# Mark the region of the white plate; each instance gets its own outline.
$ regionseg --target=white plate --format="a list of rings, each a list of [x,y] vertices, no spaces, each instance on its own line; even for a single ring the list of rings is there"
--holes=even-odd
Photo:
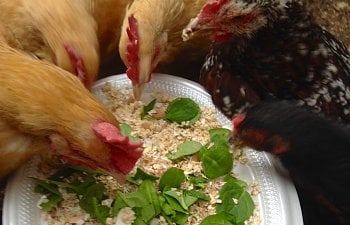
[[[242,180],[248,181],[257,180],[261,188],[261,193],[257,198],[263,225],[303,225],[302,216],[298,198],[294,186],[278,162],[268,154],[247,149],[246,153],[250,162],[246,165],[237,165],[234,169]],[[33,182],[27,177],[36,175],[36,160],[31,160],[17,171],[9,181],[6,189],[3,210],[3,225],[40,225],[40,211],[36,206],[39,198],[33,192]],[[210,96],[200,85],[191,81],[181,78],[163,74],[154,74],[151,82],[145,86],[144,98],[149,98],[148,96],[151,90],[159,90],[174,96],[183,97],[190,97],[202,106],[213,106]],[[105,82],[111,82],[113,86],[120,87],[132,85],[124,74],[107,77],[101,80],[96,83],[93,88],[93,93],[103,102],[103,94],[100,89]],[[226,127],[230,127],[231,123],[224,115],[218,112],[218,120]]]

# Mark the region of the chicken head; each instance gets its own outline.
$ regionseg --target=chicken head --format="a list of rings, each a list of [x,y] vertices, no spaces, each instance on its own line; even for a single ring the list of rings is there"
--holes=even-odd
[[[161,71],[165,67],[170,71],[169,67],[194,67],[193,62],[200,61],[205,55],[210,44],[207,34],[198,35],[189,42],[183,42],[180,34],[190,19],[196,15],[205,2],[205,0],[156,0],[152,1],[146,0],[134,0],[127,9],[122,28],[119,45],[119,52],[122,59],[127,68],[127,75],[131,80],[134,87],[134,95],[136,99],[140,98],[145,83],[149,82],[153,72],[159,69]],[[181,57],[185,59],[179,61],[177,65],[176,60]]]
[[[60,155],[65,162],[86,166],[94,169],[99,168],[104,170],[117,177],[127,174],[134,166],[137,160],[142,154],[142,142],[132,142],[119,132],[119,123],[111,112],[106,109],[81,83],[78,78],[60,68],[46,62],[33,59],[1,43],[0,48],[0,83],[2,87],[0,93],[0,176],[5,176],[39,151],[49,151]],[[13,160],[8,160],[10,156]]]
[[[202,8],[197,17],[193,18],[183,31],[182,36],[185,41],[189,40],[194,33],[195,32],[201,30],[212,30],[211,39],[217,42],[221,42],[227,40],[236,34],[244,34],[250,36],[261,27],[267,23],[267,15],[265,13],[262,1],[256,1],[234,0],[209,0]]]
[[[148,29],[142,29],[144,26],[133,14],[132,14],[125,18],[122,30],[127,32],[122,32],[120,41],[119,45],[119,49],[121,57],[124,63],[127,67],[127,75],[132,82],[134,95],[135,99],[140,99],[142,92],[144,88],[144,84],[150,81],[152,73],[154,72],[159,62],[161,54],[165,49],[165,44],[167,41],[167,34],[165,33],[159,36],[154,34],[150,34]]]

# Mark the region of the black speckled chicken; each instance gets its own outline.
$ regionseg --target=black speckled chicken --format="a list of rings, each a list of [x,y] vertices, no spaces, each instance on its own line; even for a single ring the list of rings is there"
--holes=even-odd
[[[345,127],[341,122],[301,108],[294,105],[287,101],[275,101],[269,102],[261,101],[252,107],[244,114],[238,114],[233,118],[234,134],[234,140],[239,144],[253,148],[260,151],[265,151],[277,156],[288,171],[296,186],[301,204],[303,213],[304,225],[346,225],[350,224],[350,197],[349,193],[350,179],[350,129]]]
[[[213,98],[214,103],[228,116],[243,111],[249,106],[260,100],[274,98],[295,101],[300,105],[306,105],[318,112],[322,111],[326,115],[342,119],[345,123],[350,123],[350,55],[344,44],[337,40],[334,36],[317,25],[305,7],[302,0],[210,0],[205,4],[196,18],[192,19],[183,32],[184,41],[200,30],[210,30],[212,33],[211,37],[214,42],[201,71],[201,83],[206,87]]]

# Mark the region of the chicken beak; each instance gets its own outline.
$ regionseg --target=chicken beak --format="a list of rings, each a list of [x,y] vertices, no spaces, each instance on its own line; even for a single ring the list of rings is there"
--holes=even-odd
[[[209,30],[214,30],[218,28],[216,24],[211,21],[207,22],[209,21],[204,20],[197,16],[197,17],[191,19],[187,26],[183,29],[182,33],[182,37],[183,41],[187,41],[193,37],[191,36],[194,36],[196,32],[200,31]]]
[[[138,82],[135,82],[133,85],[133,92],[135,100],[140,100],[142,96],[142,95],[146,82],[147,84],[150,80],[152,72],[152,59],[151,55],[143,55],[145,56],[140,56],[139,67]]]
[[[195,31],[199,30],[200,29],[199,26],[198,19],[199,21],[198,17],[194,17],[196,18],[192,18],[187,26],[183,29],[182,33],[182,37],[183,41],[187,41],[194,35]]]
[[[137,84],[133,86],[133,93],[135,100],[140,100],[144,89],[145,84]]]

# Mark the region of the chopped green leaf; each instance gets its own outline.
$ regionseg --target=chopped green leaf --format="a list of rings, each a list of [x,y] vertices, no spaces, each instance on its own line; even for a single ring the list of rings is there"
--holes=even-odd
[[[151,206],[153,205],[147,205],[149,206],[145,206],[141,208],[141,214],[140,214],[143,221],[147,224],[149,224],[150,221],[156,216],[157,216],[157,212],[156,214],[154,207]],[[137,215],[139,215],[138,213]]]
[[[184,195],[188,196],[192,196],[197,198],[198,199],[205,201],[209,201],[210,199],[207,195],[202,192],[193,190],[185,190],[184,193]]]
[[[50,193],[57,195],[61,195],[61,194],[58,189],[58,186],[56,185],[40,179],[32,177],[33,180],[35,181],[36,185],[34,188],[34,191],[37,193],[41,193],[45,194]]]
[[[127,206],[131,208],[140,207],[144,206],[148,204],[148,202],[145,198],[145,197],[142,193],[138,192],[123,193],[119,192],[118,194],[122,200],[126,203]]]
[[[185,225],[188,219],[189,215],[186,213],[177,212],[175,218],[173,220],[176,224],[181,225]]]
[[[113,205],[112,215],[117,215],[121,208],[128,207],[132,208],[138,218],[136,224],[148,224],[154,218],[161,213],[162,210],[160,200],[154,185],[151,180],[144,180],[136,192],[126,193],[121,193],[119,192]]]
[[[138,216],[132,224],[133,225],[149,225],[145,222],[144,222],[142,218],[139,217]]]
[[[209,180],[206,178],[202,176],[194,176],[190,175],[187,177],[190,183],[194,185],[192,186],[202,189],[204,189]]]
[[[40,206],[43,210],[48,211],[50,211],[58,205],[63,199],[61,195],[51,194],[50,194],[47,196],[47,200],[49,201],[41,203]]]
[[[170,160],[175,160],[185,156],[191,155],[200,151],[201,148],[203,147],[202,144],[196,141],[188,141],[178,145],[177,150],[176,152],[172,153],[168,153],[167,156]]]
[[[194,124],[195,122],[199,120],[201,116],[201,112],[200,111],[197,115],[187,122],[187,123],[184,127],[190,126]]]
[[[217,205],[216,210],[217,213],[225,213],[230,221],[234,223],[241,223],[250,218],[253,213],[255,206],[253,201],[251,197],[247,191],[236,182],[227,182],[221,189],[219,192],[220,198],[222,201],[222,203]]]
[[[177,201],[184,210],[188,210],[188,207],[186,203],[185,202],[184,197],[182,193],[183,192],[178,191],[178,192],[176,191],[170,190],[168,191],[162,192],[166,195],[171,197]]]
[[[208,201],[211,199],[208,196],[201,192],[193,190],[184,190],[183,193],[183,197],[186,204],[188,208],[189,207],[195,203],[200,200],[203,201]]]
[[[201,225],[235,225],[235,223],[232,223],[226,219],[225,215],[222,213],[218,213],[220,214],[212,215],[211,215],[205,218],[200,224]]]
[[[180,187],[181,183],[184,182],[185,178],[184,171],[181,169],[175,167],[171,167],[173,168],[170,168],[166,171],[164,173],[160,179],[159,186],[160,190],[162,190],[166,187],[172,188],[176,188]]]
[[[175,218],[177,213],[179,213],[172,209],[172,207],[168,204],[164,204],[162,208],[162,215],[165,219],[167,223],[168,224],[172,224],[172,225],[174,224],[173,219],[174,218]]]
[[[230,130],[225,128],[214,128],[209,130],[210,138],[211,141],[215,143],[222,143],[220,142],[228,143],[230,139],[232,134]]]
[[[168,106],[166,110],[166,119],[171,120],[169,121],[180,123],[184,121],[190,121],[196,117],[198,117],[198,114],[200,114],[200,108],[196,102],[189,98],[177,98],[171,102]]]
[[[120,131],[123,136],[127,136],[131,142],[139,142],[140,140],[140,138],[133,136],[131,134],[133,130],[132,129],[129,124],[124,123],[120,123],[122,124],[119,124]]]
[[[141,169],[139,168],[137,168],[135,175],[131,176],[128,176],[127,179],[129,182],[139,185],[140,183],[140,181],[149,180],[153,181],[158,179],[158,177],[148,174]]]
[[[198,201],[198,198],[194,196],[190,195],[189,195],[184,192],[183,197],[185,203],[187,207],[189,207]]]
[[[206,176],[211,179],[228,174],[232,170],[233,164],[233,159],[232,155],[229,150],[230,145],[229,140],[231,135],[231,131],[227,129],[223,128],[217,128],[209,130],[209,132],[211,141],[214,145],[207,144],[206,146],[201,149],[199,153],[199,157],[203,164],[203,169]]]
[[[153,196],[147,195],[145,196],[143,192],[137,191],[138,192],[126,193],[119,193],[121,199],[125,202],[128,207],[132,208],[135,212],[137,217],[139,218],[147,224],[148,224],[150,220],[160,213],[160,209],[159,208],[157,213],[155,210],[155,208],[152,203],[153,199],[150,199],[152,201],[148,201],[150,197],[154,197]],[[147,183],[151,181],[145,181]]]
[[[76,193],[80,193],[79,194],[85,191],[83,190],[85,189],[83,189],[78,186],[73,185],[68,183],[62,182],[51,180],[47,181],[52,184],[54,184],[61,187],[71,190]]]
[[[85,192],[81,198],[79,204],[82,209],[83,209],[93,217],[95,216],[95,207],[93,202],[95,197],[98,202],[99,202],[102,200],[104,193],[104,185],[101,183],[95,183],[87,188]]]
[[[181,205],[178,200],[172,197],[165,194],[163,194],[164,197],[171,208],[173,210],[177,212],[188,213],[187,209],[184,209]]]
[[[156,103],[156,100],[158,99],[153,99],[152,101],[145,106],[144,106],[142,111],[141,114],[141,119],[143,120],[154,107]]]
[[[106,220],[109,215],[109,211],[110,211],[109,207],[101,205],[100,206],[98,199],[94,197],[92,198],[92,202],[93,214],[89,213],[92,217],[97,219],[100,223],[104,225],[106,224]]]
[[[125,123],[120,123],[119,125],[120,131],[123,136],[129,136],[131,134],[132,130],[131,126]]]
[[[126,207],[128,206],[124,201],[119,194],[117,194],[113,203],[112,208],[112,216],[117,216],[117,215],[121,209]]]
[[[233,159],[232,155],[229,151],[228,147],[224,144],[220,144],[220,145],[213,146],[213,148],[202,151],[201,158],[201,159],[203,166],[204,173],[209,179],[213,179],[223,175],[227,174],[232,170],[233,166]]]
[[[157,192],[153,183],[149,180],[145,180],[140,186],[138,191],[143,194],[148,202],[151,203],[152,207],[154,208],[155,212],[156,215],[160,214],[161,210],[161,205]]]
[[[235,183],[239,185],[240,187],[245,188],[248,186],[247,183],[241,180],[237,179],[237,178],[230,175],[227,175],[224,179],[225,182]]]
[[[175,210],[169,205],[171,204],[165,203],[162,205],[162,210],[163,214],[164,216],[164,214],[168,216],[175,216],[176,214]],[[178,204],[177,202],[176,204]]]

